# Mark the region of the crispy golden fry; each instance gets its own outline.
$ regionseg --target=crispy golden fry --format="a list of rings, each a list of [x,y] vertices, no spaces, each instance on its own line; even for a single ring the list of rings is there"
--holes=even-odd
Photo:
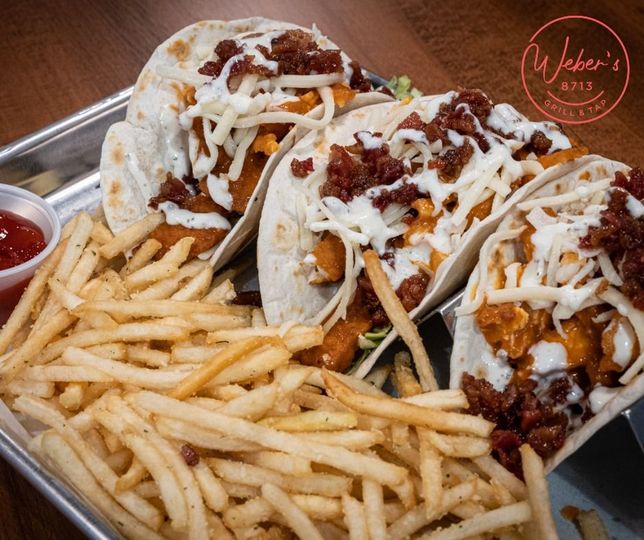
[[[227,367],[235,363],[242,357],[262,347],[269,345],[276,347],[280,347],[280,341],[273,338],[250,338],[239,342],[231,344],[216,355],[208,362],[202,365],[185,378],[169,395],[176,399],[184,399],[192,395],[200,388],[210,381]]]
[[[233,329],[216,331],[208,334],[207,341],[209,343],[232,342],[241,339],[254,336],[270,336],[281,337],[286,347],[290,352],[294,353],[304,349],[310,348],[321,344],[324,336],[323,330],[321,326],[310,327],[297,325],[291,327],[282,335],[280,328],[272,327],[260,327]]]
[[[330,497],[338,497],[350,491],[351,483],[350,478],[323,473],[314,473],[304,476],[292,476],[282,474],[276,471],[245,463],[215,458],[207,458],[207,463],[219,477],[226,481],[239,483],[259,487],[266,483],[271,483],[290,492],[309,494],[315,494]]]
[[[424,429],[419,429],[418,434],[420,445],[420,465],[419,470],[422,483],[422,494],[425,504],[425,513],[427,517],[435,515],[442,506],[443,491],[442,480],[442,457],[432,443],[431,431]]]
[[[401,401],[362,395],[355,392],[328,371],[324,371],[323,376],[327,388],[334,397],[351,408],[359,412],[405,422],[414,425],[451,433],[466,433],[486,437],[490,434],[493,428],[493,424],[481,418],[468,415],[429,409]]]
[[[525,479],[528,494],[528,498],[532,511],[533,521],[538,532],[539,538],[546,540],[557,540],[558,536],[555,524],[552,515],[548,490],[543,463],[541,459],[532,448],[529,444],[523,444],[520,448],[523,474]]]
[[[314,540],[323,540],[322,536],[311,520],[304,511],[297,506],[285,491],[274,485],[269,483],[262,486],[262,497],[272,506],[274,510],[282,515],[288,525],[299,538],[304,538]]]
[[[357,417],[354,413],[344,412],[306,411],[294,415],[271,417],[266,417],[259,421],[259,424],[283,431],[296,432],[327,431],[334,431],[344,429],[350,429],[357,426]]]
[[[125,277],[125,283],[128,290],[139,290],[147,286],[151,283],[174,276],[178,271],[180,266],[185,262],[188,257],[190,248],[195,239],[187,237],[180,240],[174,245],[170,249],[161,259],[138,270],[130,274]]]
[[[111,240],[100,248],[100,252],[101,256],[107,259],[111,259],[122,253],[125,253],[140,243],[159,225],[165,221],[163,213],[154,213],[149,215],[130,226],[118,234]]]
[[[149,239],[144,242],[141,245],[122,269],[120,274],[124,277],[142,268],[150,262],[161,247],[161,243],[154,239]]]
[[[422,389],[411,368],[411,359],[409,354],[403,351],[396,354],[394,358],[394,370],[391,377],[394,386],[397,392],[400,397],[407,397],[422,393]]]
[[[381,265],[380,259],[375,251],[369,250],[363,254],[366,271],[376,294],[393,326],[411,351],[423,390],[437,390],[438,386],[433,371],[430,360],[416,326],[411,320],[392,287]]]
[[[239,419],[225,416],[213,411],[205,411],[183,402],[153,393],[142,391],[131,396],[131,400],[141,407],[155,414],[175,418],[190,418],[204,427],[226,435],[260,444],[264,447],[300,456],[322,464],[325,464],[350,473],[369,477],[388,485],[394,486],[404,481],[407,473],[404,469],[376,458],[355,453],[336,446],[314,444],[290,434],[281,432]]]
[[[162,536],[136,519],[115,502],[93,477],[70,446],[58,435],[54,432],[47,432],[42,438],[42,447],[47,456],[52,460],[70,482],[85,494],[92,503],[115,523],[123,535],[134,540],[145,540],[156,539],[161,540]]]
[[[172,295],[170,299],[177,301],[195,301],[202,297],[209,287],[212,281],[213,273],[213,269],[210,265],[206,265],[200,272],[193,277],[179,290]]]
[[[133,323],[120,325],[116,330],[90,330],[70,335],[50,344],[37,359],[37,364],[45,364],[58,357],[69,347],[90,347],[96,345],[100,345],[116,341],[130,342],[156,340],[167,341],[180,341],[188,338],[189,333],[186,329],[145,322],[147,323]],[[69,315],[63,319],[56,328],[58,333],[69,325],[63,326],[63,323],[75,319]],[[30,352],[28,356],[33,356],[34,352]]]
[[[342,504],[344,516],[344,522],[349,532],[349,536],[351,540],[369,540],[368,525],[363,504],[354,498],[347,494],[342,495]]]
[[[484,532],[523,523],[531,519],[530,505],[526,502],[520,502],[514,504],[486,512],[460,522],[444,529],[421,536],[422,540],[456,540],[465,539]]]
[[[384,505],[383,490],[382,486],[378,483],[369,479],[364,479],[362,485],[362,493],[369,536],[371,540],[385,540],[387,536],[386,518]]]

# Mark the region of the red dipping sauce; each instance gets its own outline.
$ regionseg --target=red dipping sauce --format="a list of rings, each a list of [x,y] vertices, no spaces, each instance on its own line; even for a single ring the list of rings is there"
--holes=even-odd
[[[45,249],[46,244],[42,230],[34,223],[27,219],[8,211],[0,211],[0,271],[8,269],[19,265],[33,258]]]
[[[3,209],[0,213],[0,271],[12,268],[30,260],[43,251],[47,245],[42,231],[34,222]],[[27,279],[6,289],[0,290],[0,325],[6,321],[29,281]]]

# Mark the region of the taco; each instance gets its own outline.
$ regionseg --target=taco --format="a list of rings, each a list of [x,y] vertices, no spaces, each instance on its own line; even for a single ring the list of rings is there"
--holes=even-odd
[[[302,362],[344,371],[354,364],[353,371],[359,377],[366,375],[382,349],[396,337],[363,269],[362,250],[372,248],[378,252],[390,281],[411,317],[419,316],[441,301],[466,279],[480,246],[513,204],[545,181],[580,166],[574,159],[586,151],[573,145],[556,124],[549,122],[530,122],[508,104],[494,105],[481,91],[463,91],[364,107],[336,119],[323,130],[306,136],[282,159],[272,178],[260,224],[257,255],[260,289],[266,320],[273,325],[291,320],[324,325],[326,336],[323,344],[299,355]]]
[[[545,460],[550,471],[623,409],[644,395],[644,247],[644,172],[602,158],[546,184],[521,203],[501,223],[497,231],[487,238],[480,252],[480,260],[467,285],[457,319],[451,366],[451,387],[462,387],[469,398],[469,411],[494,421],[498,425],[492,436],[495,454],[503,465],[520,475],[519,445],[527,441]]]
[[[157,210],[165,213],[166,219],[150,236],[162,243],[159,257],[181,237],[194,237],[191,256],[209,257],[216,268],[224,264],[255,232],[269,176],[279,159],[303,133],[326,126],[334,115],[365,104],[389,100],[385,94],[372,92],[372,86],[364,71],[317,30],[262,18],[231,21],[203,21],[182,29],[158,47],[140,74],[128,107],[126,120],[113,125],[106,135],[101,158],[101,182],[106,220],[115,234],[148,213]]]

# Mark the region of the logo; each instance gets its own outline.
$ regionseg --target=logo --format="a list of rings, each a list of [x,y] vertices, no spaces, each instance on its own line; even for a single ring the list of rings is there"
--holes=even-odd
[[[523,86],[530,100],[544,115],[558,122],[570,124],[582,124],[595,121],[605,116],[618,105],[625,93],[629,82],[630,68],[628,53],[624,44],[615,31],[606,24],[596,19],[580,15],[570,15],[553,20],[544,25],[533,35],[523,54],[521,69]]]

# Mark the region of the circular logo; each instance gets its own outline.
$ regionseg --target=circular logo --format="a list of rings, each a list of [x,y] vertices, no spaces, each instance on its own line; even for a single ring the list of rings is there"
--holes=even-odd
[[[542,26],[532,37],[523,54],[521,69],[523,86],[530,100],[544,115],[558,122],[570,124],[582,124],[595,121],[603,117],[616,107],[626,92],[630,74],[630,64],[627,50],[617,33],[605,23],[591,17],[579,15],[571,15],[555,19]]]

